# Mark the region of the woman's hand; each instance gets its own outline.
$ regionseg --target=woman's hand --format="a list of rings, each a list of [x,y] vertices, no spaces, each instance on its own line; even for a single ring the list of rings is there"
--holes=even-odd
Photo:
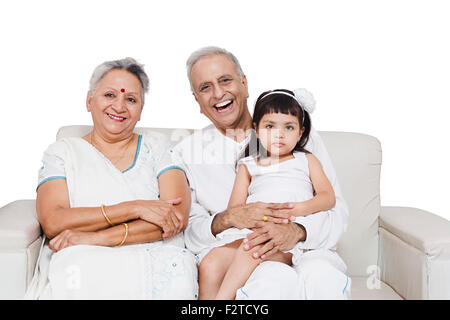
[[[163,240],[169,239],[183,230],[183,219],[182,214],[175,209],[174,205],[181,203],[181,197],[176,199],[166,200],[140,200],[136,201],[138,208],[138,212],[139,218],[146,221],[154,224],[160,227],[163,231]]]
[[[72,230],[65,230],[53,238],[49,243],[49,248],[55,252],[57,252],[67,247],[83,244],[90,245],[99,245],[98,239],[97,232],[87,232]]]

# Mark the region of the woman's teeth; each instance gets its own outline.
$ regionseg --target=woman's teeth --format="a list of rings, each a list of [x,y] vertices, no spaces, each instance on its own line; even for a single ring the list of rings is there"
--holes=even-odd
[[[122,121],[126,119],[127,118],[115,116],[111,114],[107,113],[107,114],[110,118],[118,121]]]

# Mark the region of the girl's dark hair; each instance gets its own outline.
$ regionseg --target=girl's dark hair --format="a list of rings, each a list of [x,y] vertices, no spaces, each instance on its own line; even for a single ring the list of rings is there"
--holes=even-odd
[[[292,91],[284,89],[275,90],[263,92],[258,98],[254,107],[253,120],[253,129],[250,141],[242,157],[250,156],[263,157],[267,157],[267,152],[261,144],[255,133],[263,116],[270,113],[280,113],[292,115],[297,117],[301,128],[305,128],[300,139],[293,150],[308,153],[310,153],[305,147],[308,141],[311,128],[311,120],[308,112],[301,107],[295,98],[284,94],[274,94],[266,95],[271,92],[284,92],[294,96]]]

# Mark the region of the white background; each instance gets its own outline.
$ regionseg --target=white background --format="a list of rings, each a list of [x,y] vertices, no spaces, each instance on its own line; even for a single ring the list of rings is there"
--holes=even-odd
[[[201,114],[190,92],[185,72],[185,61],[191,52],[203,46],[214,45],[226,48],[238,56],[249,82],[251,107],[258,94],[267,89],[304,87],[314,93],[318,104],[312,121],[316,129],[358,132],[373,135],[381,141],[383,152],[381,191],[381,204],[420,207],[450,220],[448,205],[450,155],[448,149],[448,118],[450,106],[450,12],[445,1],[279,1],[211,1],[41,1],[2,1],[0,9],[0,80],[1,152],[0,207],[16,199],[34,198],[38,170],[43,152],[54,140],[57,129],[62,125],[91,124],[90,115],[85,108],[85,98],[91,71],[102,61],[132,56],[144,64],[152,82],[140,126],[201,128],[209,123]]]

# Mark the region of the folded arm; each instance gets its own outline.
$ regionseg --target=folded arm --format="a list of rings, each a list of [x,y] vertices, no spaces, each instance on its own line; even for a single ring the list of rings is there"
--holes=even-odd
[[[43,184],[37,189],[36,208],[39,221],[46,235],[51,239],[63,231],[69,229],[89,232],[101,230],[110,226],[103,215],[100,207],[90,207],[70,208],[69,197],[66,180],[60,179],[54,179]],[[105,207],[105,211],[113,224],[117,224],[128,221],[137,219],[138,215],[132,202],[124,202],[122,203]]]
[[[51,240],[51,246],[56,251],[70,245],[85,244],[112,246],[118,245],[125,238],[124,244],[151,242],[169,238],[182,231],[186,227],[190,203],[189,193],[186,180],[182,172],[177,170],[169,170],[160,176],[159,183],[161,200],[139,200],[123,202],[118,204],[104,207],[105,213],[113,227],[103,215],[101,207],[89,207],[71,208],[67,188],[66,181],[62,179],[57,179],[46,182],[38,188],[36,206],[38,218],[45,233]],[[121,224],[127,222],[127,229]],[[176,200],[169,200],[173,196]]]

